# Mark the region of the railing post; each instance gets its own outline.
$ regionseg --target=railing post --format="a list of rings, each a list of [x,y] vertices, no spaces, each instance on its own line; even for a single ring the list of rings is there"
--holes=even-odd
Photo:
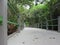
[[[60,16],[58,16],[58,32],[60,32]]]
[[[48,31],[48,21],[46,21],[46,28]]]
[[[41,29],[42,27],[42,21],[41,23]]]
[[[18,31],[16,32],[20,33],[20,15],[18,15]]]
[[[4,17],[3,18],[3,19],[2,22],[3,20],[2,25],[0,25],[0,45],[7,45],[7,0],[0,0],[0,16]]]

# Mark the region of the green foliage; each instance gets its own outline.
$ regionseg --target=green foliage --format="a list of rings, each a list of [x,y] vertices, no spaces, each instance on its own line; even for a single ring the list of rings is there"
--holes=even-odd
[[[55,6],[54,8],[55,4],[58,4],[56,3],[60,2],[59,0],[50,0],[49,2],[45,2],[48,4],[45,5],[47,5],[50,12],[50,15],[52,15],[56,8]]]
[[[38,4],[40,5],[33,6],[30,10],[29,8],[29,13],[27,13],[28,15],[27,19],[26,17],[26,22],[28,22],[30,26],[31,25],[32,25],[36,23],[40,23],[41,21],[45,21],[45,17],[49,14],[48,7],[46,4]]]
[[[33,10],[34,16],[38,16],[40,18],[42,16],[48,15],[48,7],[46,5],[42,4],[39,4],[41,5],[37,5],[36,8],[35,6]]]
[[[17,7],[17,3],[16,5],[15,1],[11,0],[8,0],[8,20],[12,22],[17,22],[17,18],[18,20],[17,16],[19,15],[16,15],[20,12],[19,11]]]
[[[43,16],[43,13],[46,14],[45,10],[46,12],[48,9],[48,7],[44,4],[40,4],[36,6],[34,6],[30,9],[30,13],[35,16],[36,14],[39,18],[42,14]],[[39,17],[39,15],[40,15],[40,16]]]
[[[39,4],[35,6],[34,6],[29,10],[29,14],[27,15],[29,15],[27,19],[28,19],[30,20],[26,20],[30,23],[28,24],[32,24],[32,25],[36,23],[40,23],[41,21],[44,22],[48,20],[47,18],[49,15],[53,15],[55,10],[55,7],[54,7],[57,2],[58,4],[59,0],[53,0],[47,1],[49,0],[44,0],[45,4]]]
[[[20,14],[21,18],[22,19],[24,20],[25,17],[23,16],[26,16],[27,11],[25,11],[27,10],[23,8],[23,5],[27,4],[31,6],[33,0],[8,0],[8,20],[13,22],[17,22],[18,17],[17,19],[18,14]]]
[[[4,17],[0,16],[0,25],[2,25],[2,22],[3,18]]]
[[[37,10],[42,9],[46,9],[48,7],[44,4],[40,4],[36,6],[33,6],[31,10]]]
[[[32,4],[30,3],[34,0],[14,0],[19,4],[23,4],[21,5],[28,4]]]
[[[48,15],[53,15],[54,12],[55,11],[55,8],[54,7],[56,3],[60,2],[60,0],[50,0],[50,1],[49,0],[44,0],[42,4],[39,4],[35,6],[33,5],[33,2],[34,0],[8,0],[8,20],[13,21],[13,22],[17,22],[17,17],[18,15],[17,14],[20,14],[20,21],[21,23],[20,24],[24,23],[24,20],[27,25],[30,25],[30,24],[40,23],[42,21],[42,22],[45,22],[47,18]],[[28,10],[24,8],[23,5],[26,5],[26,4],[29,5],[31,8]],[[45,2],[45,3],[44,2]],[[43,3],[44,3],[44,4]]]

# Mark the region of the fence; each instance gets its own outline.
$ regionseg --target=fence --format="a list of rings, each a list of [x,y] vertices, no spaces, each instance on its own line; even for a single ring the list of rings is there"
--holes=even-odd
[[[51,30],[58,31],[58,18],[51,18],[51,19],[44,22],[38,23],[33,24],[28,27],[31,27],[39,28]]]

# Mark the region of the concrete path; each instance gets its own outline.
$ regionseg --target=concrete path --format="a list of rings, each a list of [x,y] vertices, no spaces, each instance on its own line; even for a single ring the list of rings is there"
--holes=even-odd
[[[12,37],[8,39],[8,45],[60,45],[60,33],[52,31],[45,30],[43,29],[31,28],[24,28],[24,30],[19,33],[16,34]]]

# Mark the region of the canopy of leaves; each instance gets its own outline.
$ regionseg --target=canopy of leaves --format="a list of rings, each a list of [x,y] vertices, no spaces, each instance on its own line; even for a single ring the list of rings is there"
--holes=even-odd
[[[35,0],[14,0],[18,3],[24,5],[25,4],[29,4],[33,1]]]
[[[45,17],[47,17],[47,15],[52,15],[55,10],[54,6],[59,2],[60,2],[60,0],[43,0],[43,2],[42,3],[35,6],[33,5],[33,1],[35,0],[8,0],[8,10],[10,17],[9,15],[9,20],[13,21],[13,20],[17,21],[17,15],[19,12],[20,16],[21,22],[25,20],[28,22],[26,23],[32,24],[37,23],[41,23],[38,21],[45,21]],[[30,6],[31,8],[28,10],[23,7],[23,5],[27,5],[26,4]],[[58,8],[58,10],[59,10],[59,9]]]
[[[46,4],[40,4],[35,6],[34,6],[28,11],[30,12],[26,14],[28,14],[27,20],[26,18],[26,22],[27,22],[31,25],[32,23],[32,25],[36,23],[40,23],[42,21],[46,21],[45,17],[49,14],[48,7]]]
[[[28,13],[29,17],[28,19],[30,19],[27,21],[31,23],[31,24],[40,23],[42,21],[43,22],[47,20],[47,16],[50,15],[52,15],[54,11],[55,11],[54,6],[57,2],[60,2],[57,0],[53,0],[47,1],[49,0],[44,0],[43,3],[43,4],[39,4],[35,6],[33,6],[30,10],[29,15]],[[46,3],[44,3],[44,2],[45,2]],[[33,21],[33,20],[34,20],[35,21]],[[31,21],[32,21],[32,22],[31,22]]]
[[[22,18],[25,17],[22,15],[27,13],[25,13],[26,11],[23,7],[23,5],[27,4],[31,6],[33,0],[8,0],[8,20],[16,22],[18,18],[17,19],[18,14],[20,14]],[[23,17],[22,17],[22,16],[23,16]]]
[[[44,9],[46,10],[48,7],[44,4],[40,4],[36,6],[33,6],[30,10],[30,12],[41,10],[45,10]]]

